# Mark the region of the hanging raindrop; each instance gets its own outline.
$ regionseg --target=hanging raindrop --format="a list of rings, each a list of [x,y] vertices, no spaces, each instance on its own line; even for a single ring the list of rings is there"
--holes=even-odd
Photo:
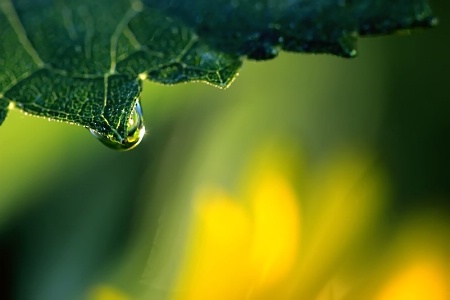
[[[143,115],[139,100],[137,100],[134,108],[132,112],[128,121],[127,128],[127,136],[120,142],[111,139],[105,136],[100,134],[96,131],[92,129],[89,129],[92,134],[101,142],[105,145],[115,150],[123,151],[130,150],[136,147],[142,140],[145,133],[145,128],[143,120]]]

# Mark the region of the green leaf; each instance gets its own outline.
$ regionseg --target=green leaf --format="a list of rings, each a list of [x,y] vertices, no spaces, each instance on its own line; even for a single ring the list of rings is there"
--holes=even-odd
[[[189,1],[183,0],[98,0],[94,1],[80,0],[0,0],[0,124],[5,120],[8,109],[14,107],[33,115],[76,124],[89,128],[113,143],[123,144],[129,134],[129,121],[140,95],[144,78],[166,84],[193,81],[202,81],[224,89],[234,80],[244,57],[258,60],[274,58],[280,49],[297,52],[328,53],[348,57],[356,56],[356,40],[359,35],[385,34],[400,29],[431,26],[436,22],[426,0],[319,0],[315,1],[297,0],[269,0],[265,1],[217,0],[213,3],[206,0]]]

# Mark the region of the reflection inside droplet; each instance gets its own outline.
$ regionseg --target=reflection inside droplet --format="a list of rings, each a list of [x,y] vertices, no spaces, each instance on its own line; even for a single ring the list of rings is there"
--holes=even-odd
[[[124,151],[132,149],[136,147],[141,141],[145,133],[145,128],[143,120],[143,115],[139,100],[137,100],[134,108],[132,112],[128,121],[127,128],[127,136],[120,141],[111,139],[106,136],[100,134],[96,131],[90,128],[90,132],[105,145],[115,150],[119,150]]]

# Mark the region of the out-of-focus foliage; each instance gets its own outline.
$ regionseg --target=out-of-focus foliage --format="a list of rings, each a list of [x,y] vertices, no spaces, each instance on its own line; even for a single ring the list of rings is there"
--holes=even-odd
[[[279,49],[298,52],[329,53],[345,56],[356,56],[356,40],[359,35],[384,34],[397,30],[432,26],[436,21],[426,0],[365,1],[351,2],[331,0],[321,1],[259,1],[219,0],[212,4],[208,1],[124,0],[68,1],[30,0],[0,0],[0,125],[4,120],[9,109],[14,107],[29,114],[80,125],[92,129],[101,137],[113,144],[126,145],[129,132],[129,120],[140,96],[143,79],[168,84],[190,81],[203,81],[219,87],[227,87],[234,79],[244,56],[258,60],[276,57]]]
[[[449,276],[449,254],[450,149],[446,139],[450,133],[448,73],[450,67],[449,8],[448,1],[435,1],[434,8],[443,22],[433,30],[408,36],[378,38],[361,41],[361,57],[350,61],[328,56],[300,56],[284,54],[278,59],[264,64],[248,63],[244,65],[239,80],[225,92],[199,83],[169,87],[148,83],[142,96],[149,131],[141,147],[130,153],[117,153],[91,142],[93,136],[76,127],[23,116],[13,111],[0,131],[2,163],[0,170],[0,299],[96,299],[178,299],[192,295],[202,298],[215,290],[199,288],[208,284],[231,293],[240,291],[255,298],[278,293],[284,297],[310,295],[318,299],[401,299],[412,294],[418,299],[446,299]]]

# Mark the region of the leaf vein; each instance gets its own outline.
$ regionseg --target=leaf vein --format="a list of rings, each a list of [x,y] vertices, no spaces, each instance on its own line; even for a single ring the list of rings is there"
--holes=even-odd
[[[140,11],[139,6],[132,3],[131,7],[125,14],[116,27],[111,37],[110,44],[110,74],[114,74],[116,69],[117,59],[117,51],[118,41],[122,33],[127,27],[129,23]]]
[[[0,3],[0,7],[3,11],[6,17],[12,28],[16,33],[20,42],[26,51],[31,57],[38,67],[43,67],[45,64],[41,58],[37,51],[29,39],[25,29],[23,25],[11,0],[2,0]]]

